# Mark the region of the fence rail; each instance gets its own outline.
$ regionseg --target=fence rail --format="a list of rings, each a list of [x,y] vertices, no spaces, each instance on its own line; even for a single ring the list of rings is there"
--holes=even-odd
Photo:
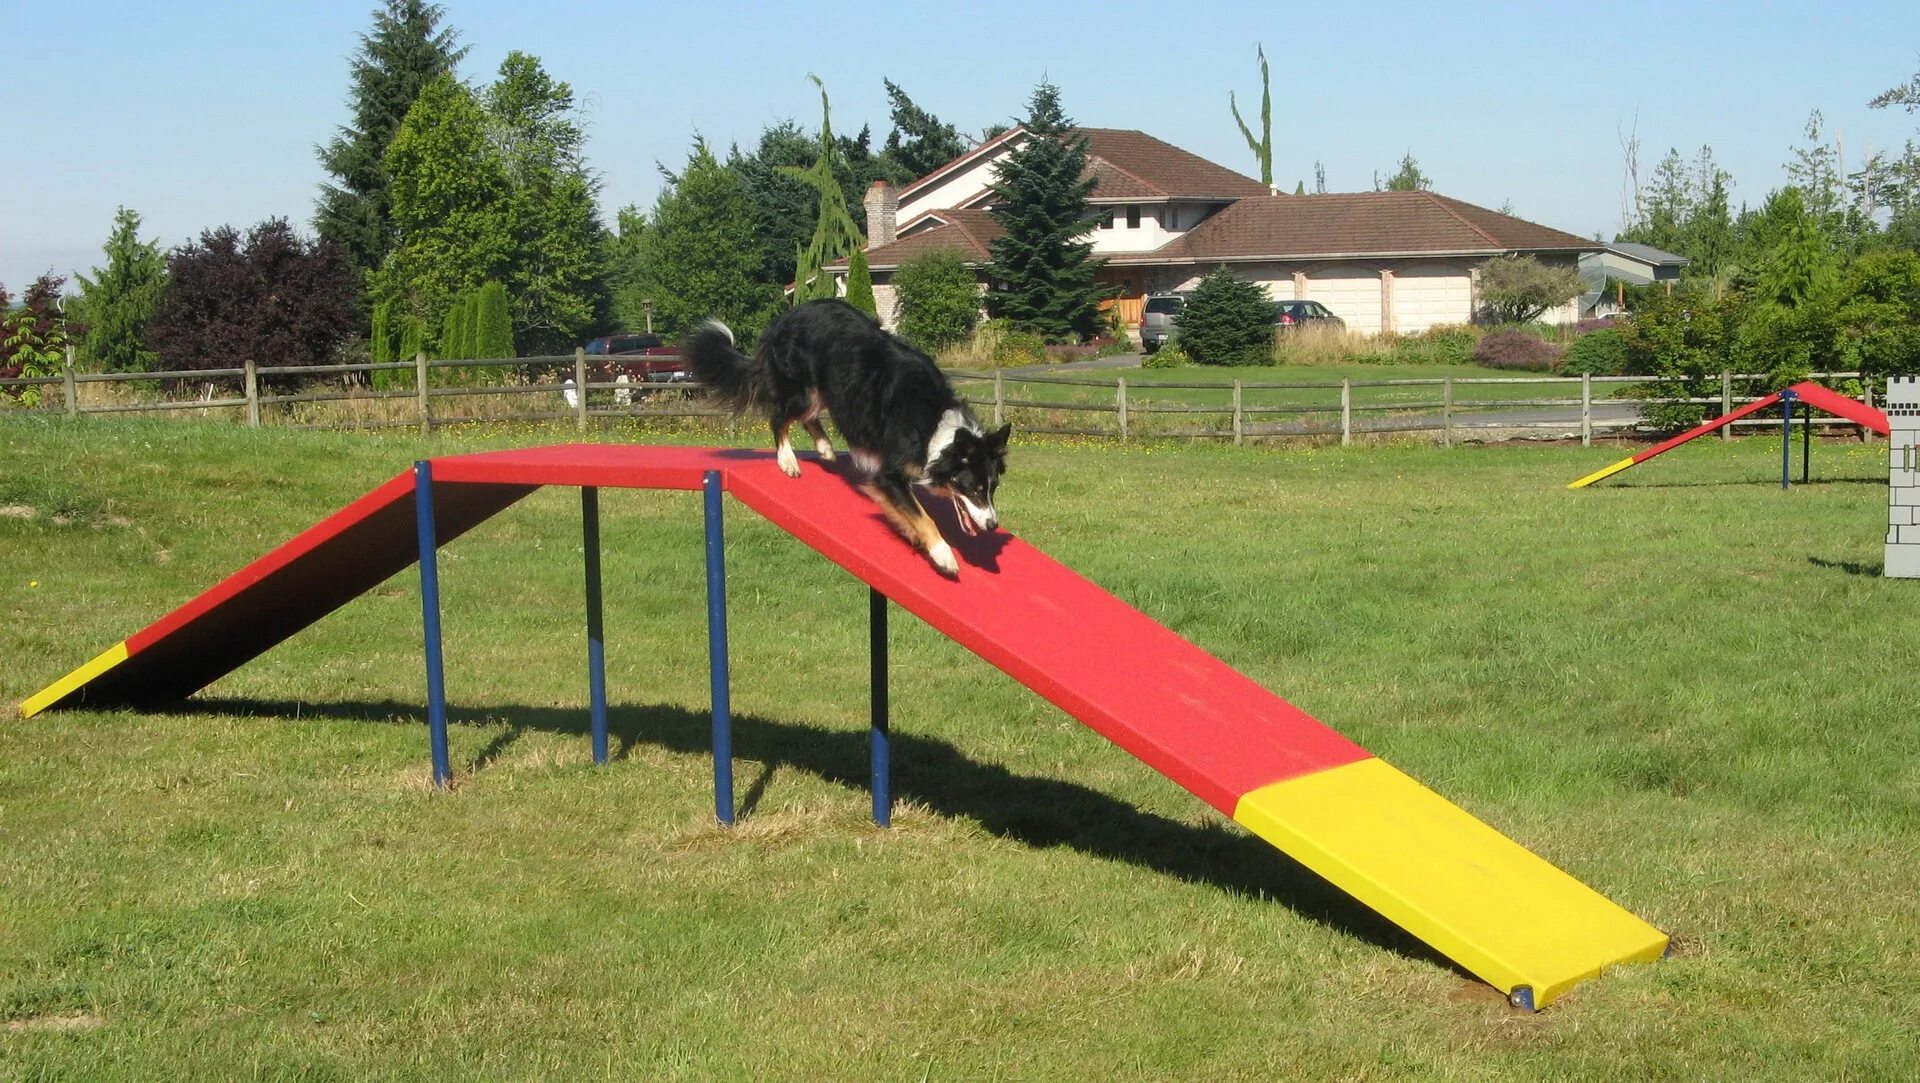
[[[997,425],[1013,419],[1026,432],[1128,439],[1138,436],[1244,441],[1284,437],[1337,438],[1342,445],[1368,434],[1437,432],[1444,443],[1491,431],[1577,431],[1584,445],[1597,435],[1643,428],[1642,408],[1661,405],[1718,407],[1723,414],[1763,396],[1765,375],[1720,373],[1718,395],[1657,395],[1662,385],[1700,383],[1683,377],[1601,376],[1468,377],[1209,382],[955,371],[948,374],[969,404]],[[599,420],[623,418],[720,418],[728,414],[699,398],[696,383],[589,379],[590,368],[615,360],[574,354],[515,359],[435,360],[261,368],[250,361],[233,368],[133,373],[81,373],[70,363],[58,374],[0,379],[0,401],[70,416],[226,412],[250,427],[327,428],[417,427],[423,433],[441,425],[488,421],[572,421],[583,431]],[[524,382],[461,382],[477,372],[505,369]],[[1490,390],[1545,388],[1526,397],[1490,397]],[[1753,417],[1721,429],[1772,427],[1774,420]],[[159,389],[159,397],[126,400],[137,384]],[[451,406],[484,398],[495,404],[492,412]],[[315,381],[295,388],[261,387],[291,377]],[[1513,412],[1564,409],[1564,417],[1513,416]],[[1841,418],[1812,418],[1808,425],[1855,427]],[[1859,378],[1855,371],[1810,374],[1831,381]]]

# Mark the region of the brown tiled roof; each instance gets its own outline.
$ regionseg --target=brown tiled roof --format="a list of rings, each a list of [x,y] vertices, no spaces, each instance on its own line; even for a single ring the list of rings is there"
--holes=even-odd
[[[1090,198],[1099,201],[1189,199],[1223,201],[1268,193],[1261,183],[1138,130],[1092,128],[1076,129],[1087,137],[1089,158],[1086,174],[1097,182]],[[916,189],[955,166],[991,154],[1023,132],[1017,127],[905,187],[899,195],[902,202],[910,200]],[[960,201],[962,205],[973,202],[978,196]]]
[[[1235,201],[1183,236],[1151,253],[1113,257],[1117,263],[1384,255],[1430,253],[1480,253],[1519,250],[1586,250],[1598,247],[1590,240],[1447,197],[1423,191],[1311,195],[1267,195]]]
[[[913,232],[900,237],[890,244],[869,250],[867,254],[870,269],[892,269],[917,256],[940,250],[957,250],[968,263],[986,263],[989,259],[988,244],[1003,234],[1001,226],[987,211],[976,209],[943,209],[929,213],[905,227]],[[829,270],[845,269],[848,261],[840,260],[828,265]],[[923,228],[916,228],[929,219],[938,219],[940,223]]]
[[[1098,184],[1091,197],[1095,199],[1134,198],[1212,199],[1225,200],[1267,195],[1269,189],[1260,182],[1137,130],[1082,128],[1077,130],[1088,138],[1090,154],[1104,170],[1089,164]],[[1109,174],[1129,179],[1123,190],[1108,191],[1106,185]]]

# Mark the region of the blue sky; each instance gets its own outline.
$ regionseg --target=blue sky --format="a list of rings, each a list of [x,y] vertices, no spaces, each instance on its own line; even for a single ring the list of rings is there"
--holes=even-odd
[[[979,3],[924,10],[917,5],[449,1],[448,19],[472,48],[461,74],[482,83],[511,48],[536,54],[584,103],[604,209],[651,201],[660,186],[655,162],[680,163],[694,131],[723,147],[781,119],[818,120],[808,71],[827,80],[840,130],[888,127],[882,77],[891,77],[938,116],[973,131],[1015,115],[1040,77],[1059,83],[1069,114],[1089,125],[1138,128],[1247,173],[1254,168],[1226,107],[1229,89],[1258,101],[1252,42],[1263,41],[1274,63],[1276,175],[1289,188],[1323,160],[1333,190],[1365,190],[1409,148],[1441,192],[1585,235],[1620,224],[1622,131],[1637,123],[1648,166],[1667,148],[1711,144],[1736,180],[1735,199],[1755,202],[1783,181],[1781,167],[1815,107],[1844,138],[1849,160],[1915,135],[1920,116],[1865,108],[1867,99],[1920,69],[1920,4],[1835,2],[1820,5],[1580,4]],[[172,246],[211,226],[285,216],[307,229],[320,174],[312,149],[346,119],[347,64],[373,3],[46,3],[0,0],[0,72],[6,72],[7,160],[0,174],[0,282],[16,290],[40,271],[91,269],[118,204],[141,212],[149,234]]]

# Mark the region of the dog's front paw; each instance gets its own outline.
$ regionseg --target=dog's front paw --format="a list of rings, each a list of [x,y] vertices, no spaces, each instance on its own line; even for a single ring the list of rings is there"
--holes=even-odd
[[[957,579],[959,572],[959,564],[951,548],[945,541],[938,543],[928,551],[929,558],[939,571],[950,578]]]
[[[801,472],[798,460],[790,448],[782,447],[776,454],[777,463],[782,472],[791,478],[798,478]]]
[[[836,461],[837,456],[832,446],[826,439],[816,440],[816,450],[821,461],[827,463],[832,463]]]

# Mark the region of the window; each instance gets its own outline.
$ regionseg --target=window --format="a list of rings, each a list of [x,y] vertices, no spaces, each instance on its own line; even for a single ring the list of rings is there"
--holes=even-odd
[[[1136,229],[1140,227],[1141,217],[1141,209],[1139,205],[1128,205],[1126,209],[1127,217],[1127,228],[1132,229]]]
[[[1114,228],[1114,212],[1110,209],[1105,209],[1100,212],[1100,217],[1098,224],[1098,229],[1110,229]]]

